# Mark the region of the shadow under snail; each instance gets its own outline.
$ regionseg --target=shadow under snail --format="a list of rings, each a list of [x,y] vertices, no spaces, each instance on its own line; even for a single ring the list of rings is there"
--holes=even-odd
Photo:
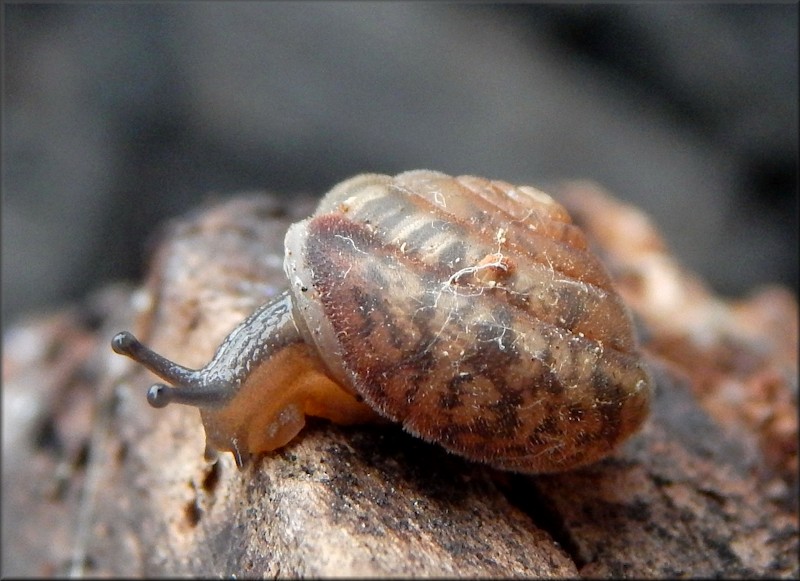
[[[113,350],[135,360],[175,387],[155,384],[146,396],[154,408],[176,402],[199,407],[210,449],[231,451],[241,468],[251,455],[286,446],[304,426],[306,414],[341,423],[362,423],[383,417],[402,424],[407,431],[459,455],[503,469],[530,473],[563,471],[601,459],[640,427],[648,411],[654,383],[638,351],[631,318],[600,260],[588,250],[586,238],[561,205],[535,188],[469,176],[454,177],[421,169],[395,175],[362,174],[338,184],[322,199],[312,217],[292,225],[285,236],[285,269],[290,288],[252,314],[227,336],[210,362],[200,370],[187,369],[151,351],[126,331],[112,340]]]

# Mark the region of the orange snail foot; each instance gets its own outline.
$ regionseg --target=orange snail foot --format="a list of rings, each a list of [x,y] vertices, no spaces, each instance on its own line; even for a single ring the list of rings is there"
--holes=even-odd
[[[201,414],[206,431],[208,446],[221,451],[231,451],[239,467],[243,467],[252,455],[276,450],[288,444],[304,428],[306,415],[328,419],[337,424],[355,424],[375,421],[379,415],[331,379],[305,343],[294,343],[276,352],[266,361],[252,370],[233,398],[222,407],[201,409]]]

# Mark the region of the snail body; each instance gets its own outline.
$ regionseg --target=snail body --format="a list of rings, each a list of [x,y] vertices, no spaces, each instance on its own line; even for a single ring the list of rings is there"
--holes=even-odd
[[[148,391],[148,401],[157,408],[172,402],[199,406],[210,448],[231,451],[241,467],[250,455],[282,448],[302,429],[307,414],[342,423],[360,423],[382,418],[401,423],[407,431],[469,459],[520,472],[556,472],[601,459],[640,427],[648,411],[653,382],[638,352],[630,316],[600,261],[588,250],[586,240],[562,206],[534,188],[468,176],[457,177],[421,170],[390,176],[363,173],[332,188],[309,219],[293,224],[286,233],[284,267],[290,288],[251,315],[226,338],[209,364],[199,370],[186,369],[152,352],[129,333],[119,333],[112,342],[113,349],[141,363],[175,387],[156,384]]]

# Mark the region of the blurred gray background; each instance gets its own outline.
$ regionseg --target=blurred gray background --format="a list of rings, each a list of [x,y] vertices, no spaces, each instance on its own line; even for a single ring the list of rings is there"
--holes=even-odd
[[[798,5],[791,4],[492,5],[399,3],[196,3],[3,5],[2,200],[2,312],[4,324],[22,313],[65,305],[109,281],[142,277],[148,240],[163,221],[212,198],[255,188],[321,194],[339,180],[361,171],[388,172],[425,168],[538,184],[561,178],[591,178],[650,213],[681,260],[727,296],[739,296],[763,282],[781,282],[797,289]]]

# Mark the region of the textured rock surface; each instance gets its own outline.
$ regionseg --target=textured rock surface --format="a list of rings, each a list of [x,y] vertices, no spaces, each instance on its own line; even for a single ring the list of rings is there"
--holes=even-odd
[[[109,287],[71,308],[25,321],[3,332],[3,575],[148,575],[327,576],[331,575],[596,576],[798,576],[797,467],[797,304],[781,288],[762,291],[745,300],[729,303],[711,295],[698,280],[679,267],[645,217],[588,184],[563,187],[561,194],[607,260],[639,323],[658,383],[654,410],[643,430],[611,458],[575,472],[543,476],[518,476],[468,462],[411,437],[392,425],[340,428],[319,420],[288,446],[238,472],[229,454],[212,465],[203,459],[204,438],[198,412],[184,407],[151,410],[143,395],[153,378],[109,349],[113,332],[128,327],[161,352],[190,367],[204,363],[225,334],[259,303],[283,289],[281,241],[288,223],[311,213],[311,201],[296,203],[289,214],[268,196],[243,197],[195,213],[165,227],[155,242],[151,273],[142,289]],[[595,205],[604,207],[604,222],[591,222]],[[616,221],[616,227],[604,233],[602,224]]]

